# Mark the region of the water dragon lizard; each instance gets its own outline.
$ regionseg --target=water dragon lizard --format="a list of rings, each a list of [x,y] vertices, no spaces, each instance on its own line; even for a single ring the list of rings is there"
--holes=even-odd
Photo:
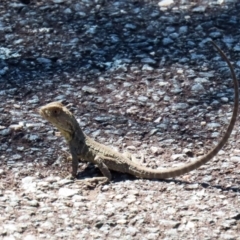
[[[239,102],[238,83],[234,70],[229,60],[219,47],[213,42],[212,42],[215,47],[224,60],[226,61],[230,69],[234,84],[234,90],[235,96],[233,112],[230,122],[225,133],[222,138],[216,146],[204,156],[196,160],[179,167],[160,169],[153,169],[142,166],[135,162],[131,158],[95,141],[83,132],[73,114],[60,102],[52,102],[40,108],[39,112],[42,117],[54,125],[61,133],[63,135],[69,146],[72,160],[72,169],[71,178],[76,178],[79,161],[86,162],[90,162],[98,166],[107,182],[112,178],[110,170],[112,170],[133,175],[140,178],[149,179],[159,179],[172,178],[189,172],[196,169],[207,162],[215,156],[228,140],[235,124],[237,118]]]

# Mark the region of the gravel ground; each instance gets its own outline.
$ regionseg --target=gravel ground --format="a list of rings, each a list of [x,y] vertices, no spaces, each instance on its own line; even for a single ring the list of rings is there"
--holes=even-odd
[[[140,164],[153,168],[177,166],[204,154],[215,145],[226,128],[232,113],[233,101],[233,85],[228,68],[208,41],[212,39],[229,55],[239,78],[240,68],[240,3],[236,0],[198,0],[194,1],[182,0],[149,1],[123,0],[112,1],[98,0],[32,0],[27,6],[19,1],[1,0],[0,11],[0,162],[0,239],[22,239],[26,240],[45,239],[184,239],[240,239],[240,173],[239,122],[235,127],[228,143],[212,161],[195,171],[172,180],[155,181],[143,180],[119,173],[113,173],[114,181],[101,187],[83,179],[101,175],[98,169],[91,165],[80,164],[78,180],[74,182],[63,178],[72,170],[66,159],[68,150],[65,141],[55,129],[38,115],[38,107],[52,101],[61,101],[73,111],[85,132],[99,142],[112,146],[120,151],[126,150],[138,156]],[[144,155],[144,160],[139,159]]]

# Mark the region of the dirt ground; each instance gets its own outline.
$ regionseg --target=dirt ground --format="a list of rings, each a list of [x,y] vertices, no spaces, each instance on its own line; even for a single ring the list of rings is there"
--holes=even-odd
[[[27,240],[46,239],[187,239],[240,239],[240,176],[239,119],[228,142],[216,157],[199,169],[174,179],[152,181],[135,178],[129,175],[113,172],[113,182],[103,186],[98,186],[85,180],[101,175],[99,169],[91,165],[79,164],[79,173],[76,182],[65,179],[71,169],[71,164],[67,161],[68,149],[64,140],[54,127],[42,119],[38,112],[40,106],[53,101],[61,101],[74,113],[85,133],[100,142],[122,152],[127,150],[137,156],[139,164],[152,168],[176,167],[206,153],[218,143],[230,120],[233,108],[234,92],[231,76],[226,64],[208,41],[213,40],[220,46],[230,59],[239,79],[240,61],[240,4],[237,0],[157,1],[56,0],[33,0],[26,4],[16,1],[2,0],[0,6],[0,221],[0,240],[21,239]]]

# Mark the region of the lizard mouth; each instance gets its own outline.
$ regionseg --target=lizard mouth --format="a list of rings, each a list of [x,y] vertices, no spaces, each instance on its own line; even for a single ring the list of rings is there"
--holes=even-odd
[[[52,117],[51,111],[48,110],[43,108],[40,108],[39,110],[39,114],[45,119],[48,121],[52,122],[51,119],[51,115]]]
[[[50,120],[57,117],[57,111],[55,110],[51,111],[53,110],[43,109],[45,108],[40,108],[39,112],[42,117],[49,121],[52,121]]]
[[[41,108],[39,110],[40,115],[44,118],[45,118],[50,114],[46,113],[49,112]]]

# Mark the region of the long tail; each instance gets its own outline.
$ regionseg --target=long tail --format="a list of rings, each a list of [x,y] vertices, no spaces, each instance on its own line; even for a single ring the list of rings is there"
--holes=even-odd
[[[197,160],[185,165],[181,167],[173,168],[167,168],[163,170],[156,170],[143,167],[140,167],[134,164],[129,169],[130,173],[136,176],[141,178],[156,179],[172,178],[189,172],[196,169],[210,160],[217,154],[227,141],[230,136],[235,124],[237,117],[238,113],[239,101],[239,92],[238,88],[239,88],[238,82],[232,65],[226,56],[220,48],[212,41],[212,43],[214,46],[218,51],[221,56],[226,62],[228,66],[230,69],[234,85],[234,90],[235,96],[233,112],[230,122],[224,135],[220,141],[211,151],[201,158]]]

